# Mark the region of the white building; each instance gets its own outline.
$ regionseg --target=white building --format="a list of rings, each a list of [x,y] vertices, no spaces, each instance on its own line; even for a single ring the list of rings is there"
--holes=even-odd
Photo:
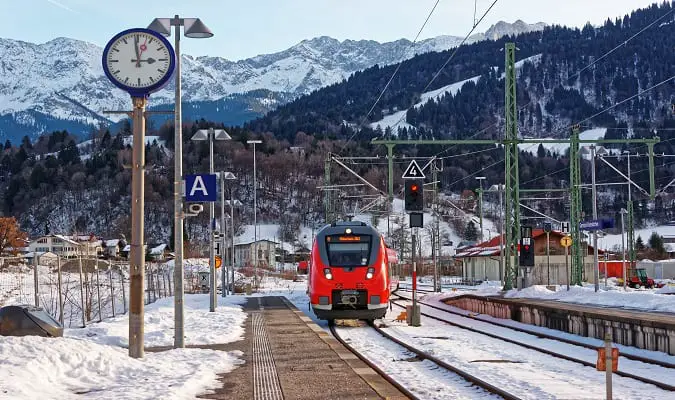
[[[54,235],[53,234],[39,237],[31,241],[28,246],[29,252],[39,252],[37,253],[50,252],[65,258],[73,257],[77,256],[80,246],[78,242],[68,238],[68,237],[61,235]]]
[[[234,265],[238,267],[255,266],[257,261],[257,266],[265,268],[274,267],[275,265],[275,261],[276,249],[279,243],[275,241],[263,239],[256,242],[240,243],[235,243],[234,261]]]

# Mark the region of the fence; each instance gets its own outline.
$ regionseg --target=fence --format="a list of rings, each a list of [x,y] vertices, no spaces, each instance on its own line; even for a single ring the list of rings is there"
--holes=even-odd
[[[105,260],[91,259],[58,259],[36,265],[27,265],[10,260],[1,260],[0,269],[0,306],[29,304],[42,307],[65,327],[82,327],[93,321],[100,321],[104,318],[113,317],[127,312],[128,308],[129,268],[127,263],[112,263]],[[172,296],[173,281],[171,271],[164,265],[156,263],[146,263],[144,301],[147,305],[162,297]]]

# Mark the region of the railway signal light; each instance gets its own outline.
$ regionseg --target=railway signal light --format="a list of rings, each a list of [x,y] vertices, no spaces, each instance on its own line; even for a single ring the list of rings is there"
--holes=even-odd
[[[519,262],[520,266],[533,267],[535,258],[534,249],[534,240],[529,239],[527,245],[521,241]]]
[[[424,202],[423,195],[423,181],[419,180],[405,179],[405,186],[404,196],[405,210],[408,211],[423,211]]]

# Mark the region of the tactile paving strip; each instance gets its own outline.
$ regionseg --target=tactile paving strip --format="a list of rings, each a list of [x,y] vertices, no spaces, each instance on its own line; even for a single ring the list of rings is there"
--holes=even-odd
[[[283,400],[283,395],[280,384],[270,346],[269,338],[265,326],[264,316],[259,312],[252,312],[252,328],[253,338],[252,343],[253,365],[253,374],[254,400]]]

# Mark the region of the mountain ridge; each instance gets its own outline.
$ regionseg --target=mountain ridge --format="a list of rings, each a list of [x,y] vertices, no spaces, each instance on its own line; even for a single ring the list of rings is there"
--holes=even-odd
[[[446,50],[460,45],[462,38],[444,35],[419,41],[411,52],[411,41],[404,39],[382,43],[372,40],[340,40],[325,36],[306,39],[285,50],[235,61],[219,57],[182,55],[182,89],[184,102],[218,102],[238,94],[237,102],[247,104],[260,115],[289,100],[341,81],[358,71],[377,65],[390,65],[423,53]],[[4,128],[0,122],[0,139],[16,140],[26,134],[33,137],[50,130],[53,123],[47,119],[64,120],[60,125],[71,123],[76,133],[81,135],[100,125],[120,121],[125,116],[103,115],[102,111],[128,108],[128,95],[112,85],[104,75],[100,60],[103,49],[89,42],[63,37],[57,37],[42,44],[0,38],[0,116],[8,121]],[[515,24],[501,23],[493,26],[484,34],[474,34],[466,43],[483,40],[487,37],[544,28],[542,23],[529,25],[517,20]],[[174,85],[172,80],[165,88],[151,96],[151,105],[173,104]],[[251,93],[258,90],[269,90],[267,97]],[[197,115],[185,118],[213,117],[218,115]],[[82,106],[89,112],[82,114]]]

